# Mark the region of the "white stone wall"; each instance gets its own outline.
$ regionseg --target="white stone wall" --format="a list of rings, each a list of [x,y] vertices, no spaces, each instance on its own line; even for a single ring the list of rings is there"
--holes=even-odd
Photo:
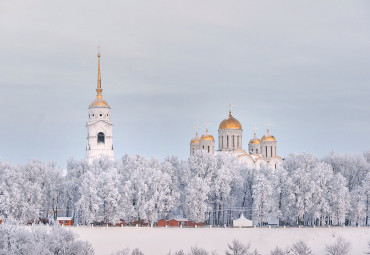
[[[194,155],[194,154],[199,148],[199,143],[190,143],[190,156]]]
[[[242,130],[234,129],[221,129],[219,130],[218,131],[218,141],[219,145],[218,147],[220,151],[228,151],[233,150],[242,149]]]
[[[249,154],[260,154],[262,153],[261,148],[261,144],[250,143],[249,142],[248,147]]]
[[[276,146],[277,142],[275,141],[261,141],[261,143],[262,155],[267,158],[272,158],[270,157],[276,156]]]
[[[200,150],[204,150],[209,153],[214,154],[215,150],[215,141],[209,140],[200,140],[199,147]]]
[[[112,160],[114,159],[113,136],[112,138],[113,125],[111,121],[110,108],[109,106],[97,106],[91,107],[90,105],[88,113],[88,121],[86,126],[88,131],[86,153],[86,158],[90,164],[93,160],[102,156],[106,156]],[[101,131],[104,135],[104,143],[98,143],[98,135]]]

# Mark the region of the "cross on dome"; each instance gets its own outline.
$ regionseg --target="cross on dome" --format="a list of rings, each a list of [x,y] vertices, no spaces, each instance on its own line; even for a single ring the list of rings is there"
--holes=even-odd
[[[251,129],[254,130],[254,136],[256,136],[256,130],[258,130],[258,129],[255,124],[254,127]]]
[[[271,122],[270,124],[269,121],[266,122],[268,123],[263,125],[267,126],[267,135],[269,135],[269,126],[272,126]]]
[[[231,104],[231,100],[229,98],[229,105],[228,103],[229,110],[229,114],[231,117],[231,108],[235,106],[236,105]]]
[[[196,131],[196,135],[198,135],[198,131],[199,127],[200,126],[196,125],[193,127]]]
[[[207,121],[205,122],[206,128],[206,134],[208,134],[208,125],[211,124]]]

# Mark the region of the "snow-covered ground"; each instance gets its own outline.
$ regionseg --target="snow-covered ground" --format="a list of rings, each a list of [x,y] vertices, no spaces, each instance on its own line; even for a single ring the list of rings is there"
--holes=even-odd
[[[304,240],[315,254],[325,254],[325,249],[326,245],[334,242],[339,235],[351,242],[351,254],[364,254],[368,250],[368,243],[370,240],[370,228],[366,227],[356,228],[357,227],[308,228],[249,228],[245,229],[219,228],[200,228],[196,229],[190,228],[145,228],[125,227],[121,228],[93,227],[69,227],[71,231],[79,234],[80,239],[89,241],[93,246],[97,255],[109,254],[115,251],[125,248],[139,248],[146,255],[165,255],[171,250],[176,250],[183,249],[187,251],[193,246],[197,246],[210,251],[216,250],[219,255],[223,255],[229,242],[230,243],[234,238],[246,243],[250,242],[252,250],[257,249],[262,255],[267,254],[277,246],[284,249],[287,247],[300,240]]]

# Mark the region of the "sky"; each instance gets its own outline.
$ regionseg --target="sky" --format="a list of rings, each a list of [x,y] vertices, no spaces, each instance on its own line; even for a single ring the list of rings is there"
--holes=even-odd
[[[194,126],[200,126],[199,133],[205,133],[205,121],[209,122],[209,132],[217,139],[218,124],[228,116],[229,99],[235,105],[232,109],[233,116],[241,122],[243,129],[243,148],[247,149],[249,140],[253,135],[252,127],[256,124],[259,138],[266,132],[266,121],[272,123],[270,130],[277,140],[277,153],[284,157],[293,152],[309,152],[321,157],[334,150],[340,153],[360,153],[370,149],[370,1],[345,0],[307,1],[278,0],[240,1],[199,0],[175,1],[21,1],[1,0],[0,5],[0,86],[1,92],[0,109],[2,109],[0,155],[1,160],[21,165],[33,158],[48,162],[54,161],[64,168],[69,157],[80,159],[85,157],[87,130],[88,106],[96,98],[97,70],[97,45],[101,46],[101,64],[103,97],[110,105],[113,124],[113,141],[117,160],[125,154],[141,154],[162,160],[168,155],[175,155],[184,160],[189,156],[189,143],[195,134]]]

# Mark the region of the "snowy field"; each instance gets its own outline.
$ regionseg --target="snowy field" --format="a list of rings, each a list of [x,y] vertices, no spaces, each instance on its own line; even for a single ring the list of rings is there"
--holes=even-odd
[[[201,228],[195,229],[191,228],[187,229],[175,228],[142,228],[126,227],[122,228],[90,227],[69,227],[70,230],[78,234],[81,240],[88,240],[93,246],[97,255],[109,254],[115,251],[125,248],[133,249],[138,248],[146,255],[165,255],[171,250],[176,250],[183,249],[187,251],[193,246],[197,246],[210,251],[217,251],[219,255],[224,255],[228,243],[235,239],[251,244],[251,250],[257,249],[262,255],[269,254],[277,245],[281,248],[285,248],[300,240],[304,240],[315,254],[325,254],[325,249],[326,245],[334,242],[339,235],[351,242],[351,254],[365,254],[368,250],[368,243],[370,240],[370,228],[366,227],[357,228],[355,227],[340,228],[342,227],[322,228],[256,228],[243,229],[221,228]]]

